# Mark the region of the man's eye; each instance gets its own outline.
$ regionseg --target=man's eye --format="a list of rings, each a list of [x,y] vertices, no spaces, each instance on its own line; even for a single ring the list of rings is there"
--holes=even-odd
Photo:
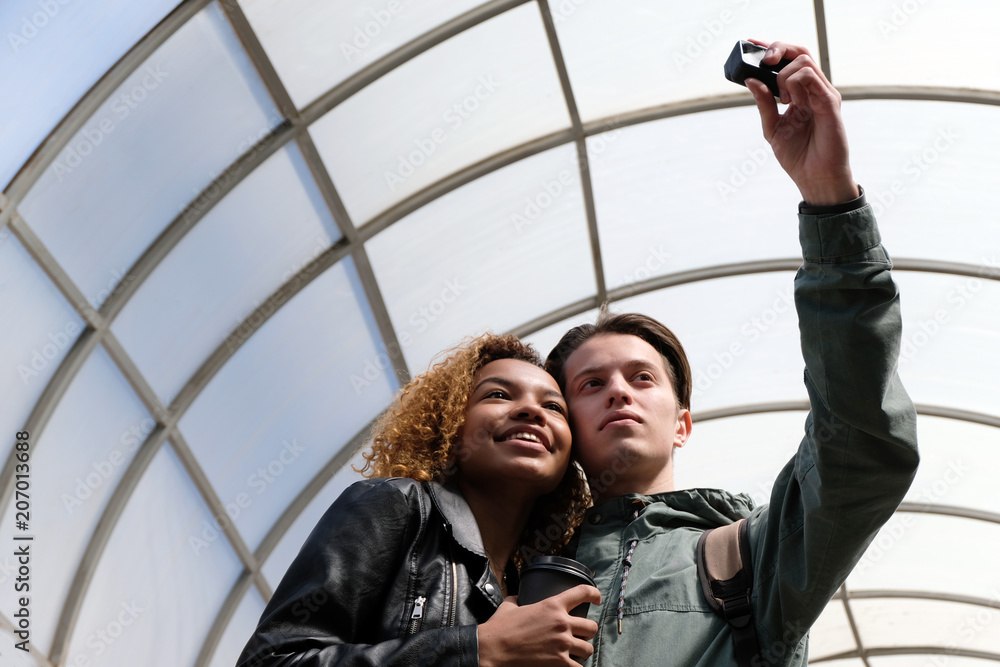
[[[592,387],[597,386],[600,384],[599,380],[595,379],[592,379],[585,381],[582,386],[585,388],[589,388]]]
[[[653,377],[648,373],[640,373],[637,377],[638,380],[645,381],[652,381]]]

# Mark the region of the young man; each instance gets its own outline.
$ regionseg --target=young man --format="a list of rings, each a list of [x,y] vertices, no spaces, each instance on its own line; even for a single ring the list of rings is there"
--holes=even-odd
[[[575,557],[595,569],[603,603],[591,607],[590,618],[599,623],[591,666],[666,665],[737,665],[731,628],[711,608],[696,573],[696,546],[704,530],[745,519],[752,568],[749,595],[756,646],[743,665],[805,665],[808,630],[904,496],[918,464],[914,408],[896,374],[901,328],[897,292],[872,213],[852,177],[838,94],[803,47],[773,43],[764,61],[793,60],[777,77],[782,101],[791,106],[781,115],[766,85],[748,80],[760,113],[765,138],[801,193],[799,230],[804,262],[795,279],[795,294],[811,409],[799,450],[776,479],[769,505],[752,509],[747,497],[719,491],[674,490],[673,453],[691,434],[691,373],[681,345],[666,327],[642,315],[602,315],[597,324],[580,326],[567,333],[549,356],[548,367],[562,388],[569,405],[575,446],[596,500],[578,532]]]

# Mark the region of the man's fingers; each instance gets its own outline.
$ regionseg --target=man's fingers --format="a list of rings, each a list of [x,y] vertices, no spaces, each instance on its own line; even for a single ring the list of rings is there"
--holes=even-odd
[[[761,118],[764,138],[769,139],[773,134],[780,117],[776,102],[769,88],[763,83],[755,79],[747,79],[745,82],[747,87],[753,95]]]
[[[765,46],[768,50],[762,62],[769,65],[774,65],[783,59],[794,60],[800,56],[804,55],[812,59],[810,52],[805,47],[780,41],[769,43],[756,40],[749,40],[761,46]]]

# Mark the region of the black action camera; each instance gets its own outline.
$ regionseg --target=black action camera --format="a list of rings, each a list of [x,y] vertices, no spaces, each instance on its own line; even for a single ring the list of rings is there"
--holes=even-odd
[[[746,86],[745,79],[753,78],[765,83],[775,97],[780,97],[777,81],[777,73],[790,63],[790,60],[783,59],[774,65],[761,65],[766,48],[745,40],[741,40],[736,44],[727,61],[724,68],[725,75],[728,80]]]

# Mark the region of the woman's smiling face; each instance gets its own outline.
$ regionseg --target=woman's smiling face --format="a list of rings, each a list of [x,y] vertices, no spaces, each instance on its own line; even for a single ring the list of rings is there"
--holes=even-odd
[[[476,373],[466,410],[466,421],[462,428],[457,452],[459,469],[464,483],[490,484],[498,482],[531,486],[540,495],[554,490],[564,474],[570,458],[571,438],[565,401],[554,379],[545,371],[531,363],[514,359],[501,359],[486,364]]]

